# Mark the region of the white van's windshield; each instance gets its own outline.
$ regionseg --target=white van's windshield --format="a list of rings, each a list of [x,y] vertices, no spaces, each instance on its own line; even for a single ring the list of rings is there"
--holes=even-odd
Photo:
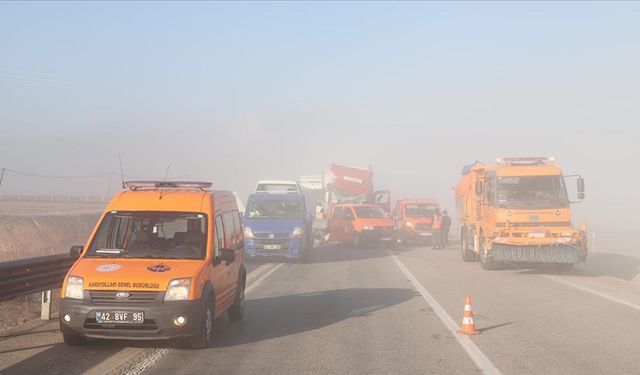
[[[205,254],[207,233],[206,215],[198,213],[150,212],[111,212],[103,220],[91,244],[86,256],[91,257],[186,259],[203,259]]]

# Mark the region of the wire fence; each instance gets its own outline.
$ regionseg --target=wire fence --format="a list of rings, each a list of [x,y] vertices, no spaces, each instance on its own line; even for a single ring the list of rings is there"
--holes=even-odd
[[[121,180],[145,180],[142,178],[125,175],[112,171],[100,173],[81,175],[58,175],[28,172],[4,167],[0,169],[0,201],[52,202],[74,202],[103,203],[109,200],[120,189]],[[188,175],[169,177],[165,174],[164,179],[177,179],[187,177]]]
[[[56,202],[99,203],[103,203],[109,200],[112,196],[102,195],[78,194],[51,192],[28,192],[10,193],[4,193],[0,192],[0,201],[14,201],[37,202]]]

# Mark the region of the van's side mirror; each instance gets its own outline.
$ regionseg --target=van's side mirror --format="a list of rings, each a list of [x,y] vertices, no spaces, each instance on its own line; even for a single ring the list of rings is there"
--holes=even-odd
[[[580,177],[577,179],[577,187],[578,193],[582,193],[583,197],[580,199],[584,198],[585,186],[584,178]]]
[[[228,263],[231,263],[235,261],[235,250],[231,249],[221,249],[219,254],[216,258],[216,262],[219,263],[225,261]]]
[[[483,189],[482,182],[480,181],[476,181],[475,188],[475,189],[476,196],[481,196],[483,193]]]
[[[75,245],[77,246],[72,246],[70,249],[70,256],[73,258],[79,258],[82,253],[83,249],[83,246],[81,245]]]

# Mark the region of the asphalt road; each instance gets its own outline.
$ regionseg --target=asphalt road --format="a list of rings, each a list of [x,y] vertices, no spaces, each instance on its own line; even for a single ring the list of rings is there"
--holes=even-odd
[[[390,252],[383,247],[358,249],[331,245],[314,251],[308,264],[250,264],[249,294],[245,321],[231,324],[225,317],[217,320],[215,346],[201,351],[180,349],[167,342],[94,342],[82,348],[68,348],[63,345],[53,323],[23,328],[0,337],[0,372],[10,374],[112,373],[181,374],[221,373],[226,374],[297,374],[308,373],[331,374],[400,374],[501,372],[507,374],[585,374],[640,373],[640,327],[637,323],[640,316],[640,259],[624,255],[595,253],[588,262],[567,273],[555,273],[552,269],[507,267],[496,271],[483,271],[479,264],[462,262],[457,249],[437,250],[422,247],[402,248]],[[465,295],[473,296],[476,325],[482,334],[468,338],[454,332],[461,320]]]

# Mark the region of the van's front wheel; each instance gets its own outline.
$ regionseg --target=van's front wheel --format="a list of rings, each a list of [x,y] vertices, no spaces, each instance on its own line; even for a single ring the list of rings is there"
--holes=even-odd
[[[211,296],[207,296],[205,301],[201,319],[202,319],[200,330],[196,335],[190,338],[189,342],[189,346],[194,349],[200,349],[205,348],[210,346],[213,340],[214,307],[213,302]]]

